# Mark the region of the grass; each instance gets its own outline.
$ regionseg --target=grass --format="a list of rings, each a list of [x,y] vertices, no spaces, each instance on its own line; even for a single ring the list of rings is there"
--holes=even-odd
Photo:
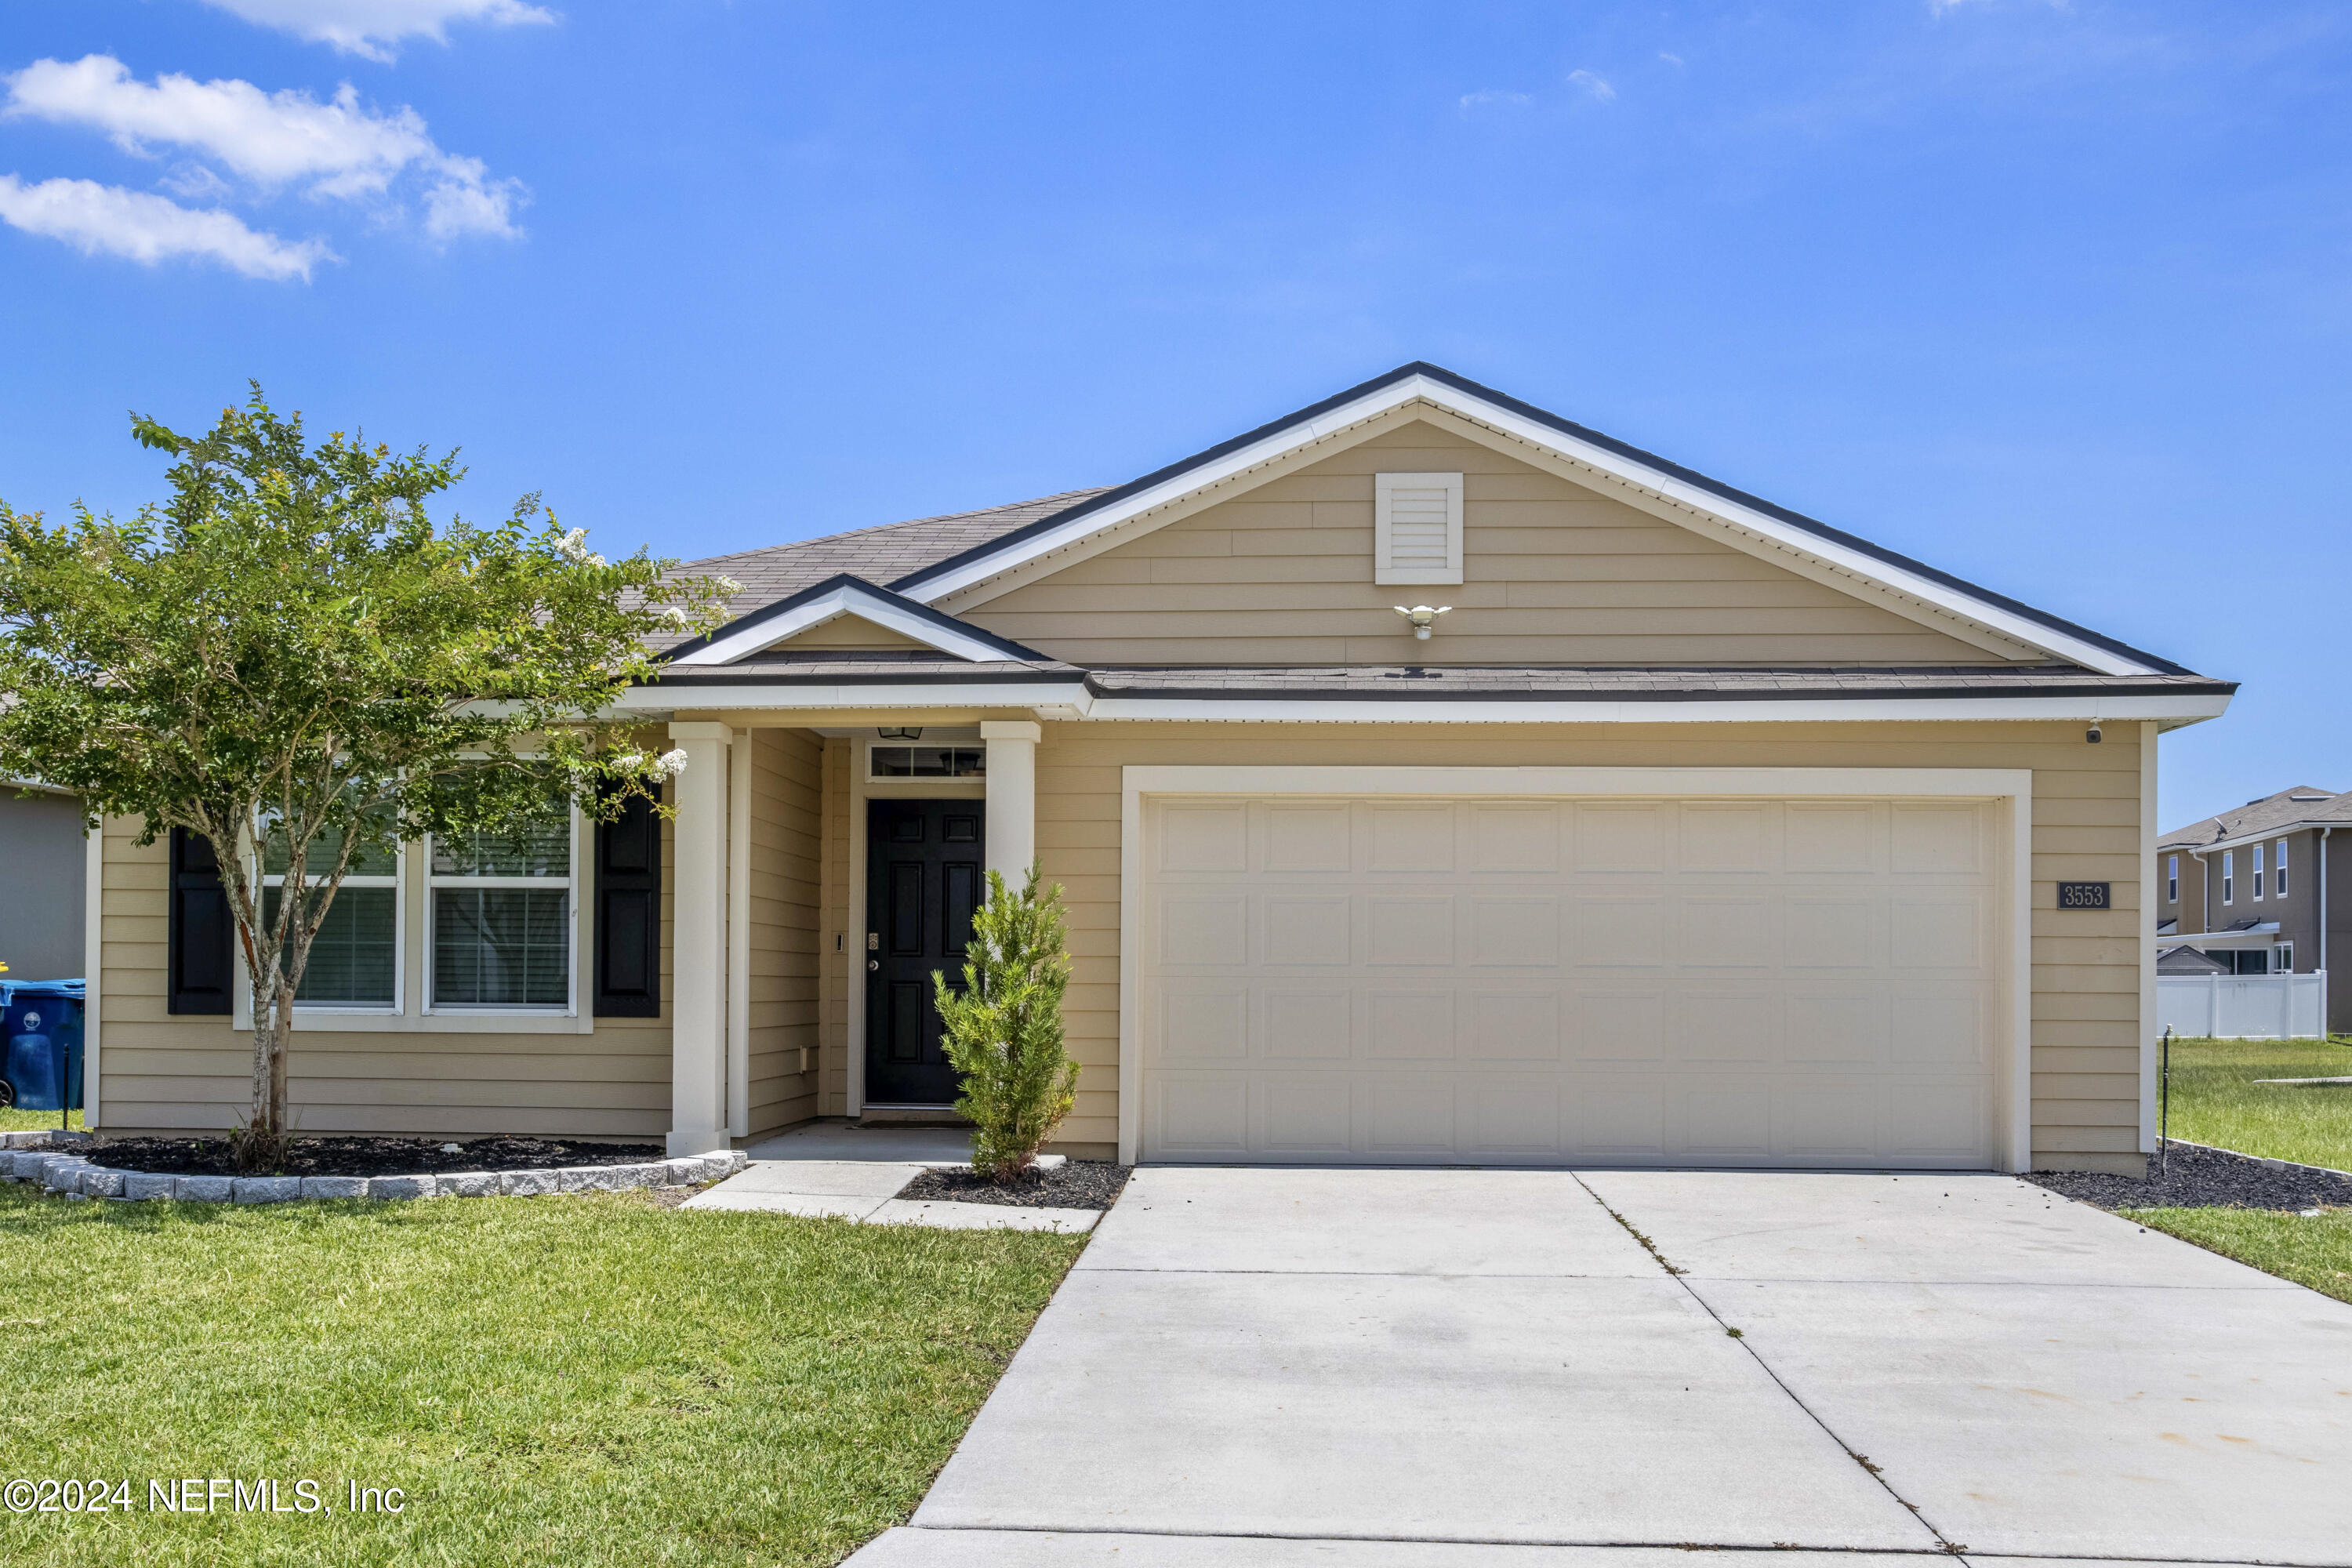
[[[2352,1171],[2352,1087],[2305,1088],[2257,1085],[2259,1079],[2352,1076],[2352,1042],[2176,1039],[2172,1045],[2169,1130],[2173,1136],[2247,1153]]]
[[[54,1110],[38,1111],[0,1109],[0,1131],[56,1131],[59,1126],[58,1113]],[[68,1130],[86,1131],[83,1112],[79,1110],[68,1112]]]
[[[0,1516],[0,1561],[12,1564],[830,1564],[912,1510],[1083,1243],[1063,1236],[870,1226],[768,1215],[667,1212],[642,1196],[236,1206],[71,1202],[0,1188],[0,1424],[7,1478],[130,1479],[131,1512]],[[147,1509],[149,1478],[278,1478],[280,1503],[292,1507],[297,1479],[316,1479],[331,1512],[173,1514]],[[404,1514],[351,1513],[344,1507],[348,1480],[405,1491]]]
[[[2352,1209],[2331,1209],[2312,1219],[2291,1213],[2231,1208],[2158,1208],[2126,1211],[2134,1220],[2292,1281],[2352,1303]]]

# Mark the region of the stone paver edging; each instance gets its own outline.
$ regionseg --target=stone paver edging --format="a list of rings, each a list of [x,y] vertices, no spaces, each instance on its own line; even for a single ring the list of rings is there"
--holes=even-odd
[[[238,1177],[157,1173],[108,1168],[68,1148],[0,1148],[0,1178],[33,1183],[59,1194],[119,1201],[162,1201],[264,1204],[311,1199],[406,1200],[442,1197],[526,1196],[701,1184],[729,1177],[745,1167],[745,1154],[736,1150],[648,1163],[522,1170],[383,1176]]]

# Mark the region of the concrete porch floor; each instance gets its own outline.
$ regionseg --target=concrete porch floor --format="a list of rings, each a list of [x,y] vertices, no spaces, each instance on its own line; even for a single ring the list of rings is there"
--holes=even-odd
[[[897,1193],[925,1168],[969,1162],[971,1138],[965,1129],[914,1127],[870,1128],[846,1122],[822,1121],[797,1128],[750,1146],[746,1169],[684,1204],[685,1209],[762,1212],[961,1229],[1003,1228],[1081,1233],[1092,1230],[1102,1215],[1092,1210],[900,1200]]]

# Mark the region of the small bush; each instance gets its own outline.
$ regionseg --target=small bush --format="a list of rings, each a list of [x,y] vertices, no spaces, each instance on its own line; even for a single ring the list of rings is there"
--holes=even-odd
[[[1038,869],[1032,866],[1022,891],[1014,893],[997,871],[988,872],[989,898],[975,915],[960,990],[936,971],[933,979],[944,1028],[943,1048],[961,1078],[962,1094],[955,1108],[975,1125],[972,1170],[995,1181],[1012,1181],[1033,1164],[1039,1150],[1073,1108],[1079,1067],[1066,1055],[1061,1005],[1068,980],[1065,918],[1058,884],[1040,891]]]

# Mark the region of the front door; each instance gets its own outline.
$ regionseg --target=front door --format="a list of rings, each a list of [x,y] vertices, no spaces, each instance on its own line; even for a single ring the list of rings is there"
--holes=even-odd
[[[866,1104],[888,1106],[947,1106],[958,1098],[957,1078],[941,1047],[941,1026],[930,977],[935,971],[960,978],[974,911],[983,898],[984,809],[982,801],[882,799],[869,801],[866,954]]]

